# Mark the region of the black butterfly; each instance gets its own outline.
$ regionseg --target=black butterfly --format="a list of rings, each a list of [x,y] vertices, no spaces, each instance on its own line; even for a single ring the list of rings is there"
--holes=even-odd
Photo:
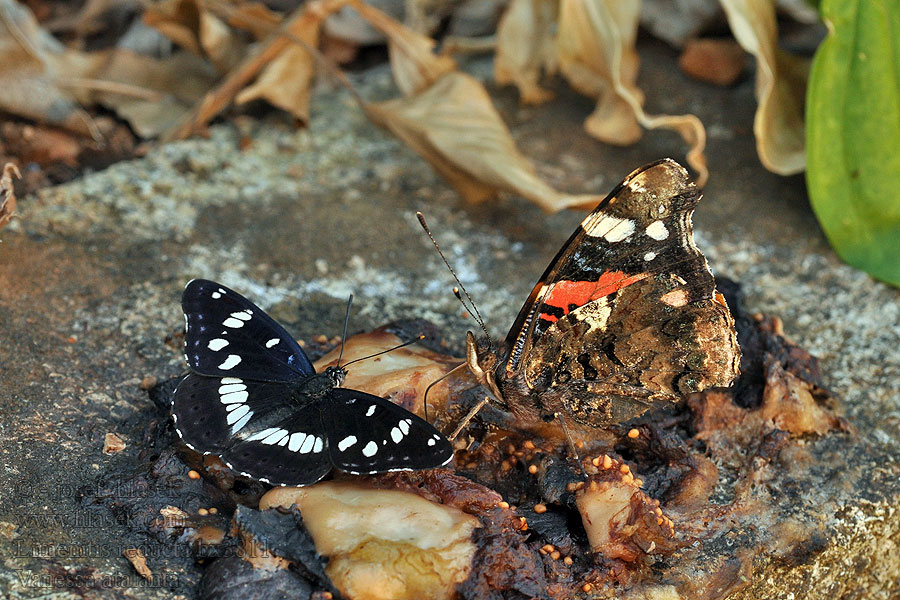
[[[189,447],[204,454],[217,454],[231,469],[263,482],[281,485],[307,485],[317,482],[334,467],[355,474],[432,468],[448,464],[453,454],[451,443],[426,421],[385,399],[361,391],[339,388],[348,372],[342,367],[329,367],[318,375],[307,356],[289,334],[261,309],[235,291],[212,281],[197,279],[187,284],[181,301],[185,317],[185,357],[192,372],[178,385],[173,397],[172,412],[178,434]]]

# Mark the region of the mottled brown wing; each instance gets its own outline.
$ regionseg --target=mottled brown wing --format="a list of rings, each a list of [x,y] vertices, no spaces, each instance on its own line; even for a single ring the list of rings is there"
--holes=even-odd
[[[650,403],[707,387],[728,385],[736,374],[739,354],[731,315],[715,288],[715,282],[704,257],[693,243],[691,216],[700,195],[683,167],[668,159],[635,170],[585,219],[548,268],[521,311],[507,339],[510,354],[495,372],[500,385],[517,378],[533,391],[546,395],[546,404],[553,404],[553,387],[568,387],[575,397],[599,394],[630,399],[636,406],[627,413],[642,412]],[[579,418],[579,408],[572,406],[573,417]]]

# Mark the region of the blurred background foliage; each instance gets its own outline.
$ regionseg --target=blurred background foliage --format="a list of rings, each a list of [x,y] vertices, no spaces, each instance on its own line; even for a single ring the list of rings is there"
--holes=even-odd
[[[749,71],[747,57],[753,57],[757,108],[753,126],[759,160],[766,169],[785,176],[805,171],[810,201],[832,246],[845,261],[887,282],[900,286],[900,9],[900,0],[824,0],[818,7],[799,0],[379,0],[366,3],[361,0],[208,0],[116,1],[0,0],[0,109],[7,117],[0,128],[0,160],[21,167],[24,192],[71,179],[83,172],[151,151],[156,144],[203,134],[209,122],[264,104],[292,115],[301,128],[311,118],[309,106],[318,81],[335,81],[347,87],[371,122],[396,136],[424,159],[468,202],[483,202],[503,191],[523,196],[549,211],[592,208],[601,197],[556,190],[538,177],[529,158],[519,150],[481,81],[459,69],[458,59],[472,53],[493,54],[495,82],[517,87],[523,105],[554,101],[548,78],[558,77],[597,103],[583,125],[584,133],[606,144],[631,145],[654,128],[671,129],[683,138],[686,158],[700,184],[726,173],[709,173],[705,153],[706,129],[693,114],[647,114],[638,78],[640,63],[636,47],[640,32],[658,37],[681,51],[679,64],[686,75],[717,85],[731,86]],[[371,101],[356,92],[347,73],[376,63],[388,59],[399,94],[394,99]],[[12,168],[6,170],[0,200],[0,227],[13,216]]]

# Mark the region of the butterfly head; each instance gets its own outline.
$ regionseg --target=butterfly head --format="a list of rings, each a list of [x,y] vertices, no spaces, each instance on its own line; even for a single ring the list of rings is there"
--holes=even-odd
[[[343,367],[335,366],[330,366],[325,369],[323,374],[333,383],[334,387],[340,387],[343,383],[346,377],[347,371]]]
[[[481,385],[489,390],[501,404],[504,400],[496,380],[495,371],[499,361],[500,353],[491,339],[487,337],[478,338],[471,332],[467,332],[466,359],[468,367]]]

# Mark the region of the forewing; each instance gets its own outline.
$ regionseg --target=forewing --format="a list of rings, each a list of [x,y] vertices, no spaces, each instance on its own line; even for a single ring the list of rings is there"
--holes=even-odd
[[[682,166],[671,160],[663,160],[634,171],[585,219],[548,268],[526,302],[507,338],[512,352],[502,366],[501,378],[521,373],[530,387],[543,387],[593,374],[595,360],[609,366],[609,372],[594,374],[601,379],[615,373],[636,377],[646,370],[644,381],[630,383],[673,394],[672,380],[685,370],[702,371],[662,364],[667,354],[660,344],[696,345],[686,333],[689,322],[703,322],[710,351],[723,363],[713,379],[724,386],[736,375],[736,338],[728,309],[716,295],[715,282],[704,257],[693,242],[691,215],[700,195]],[[698,363],[697,347],[679,351],[679,361]],[[666,383],[647,378],[663,370],[669,371]],[[561,360],[576,366],[566,372],[560,367]],[[649,351],[660,351],[656,361],[647,357]]]
[[[185,316],[185,357],[192,371],[205,376],[233,377],[266,381],[294,381],[313,375],[315,371],[311,363],[294,339],[278,324],[256,305],[236,292],[220,284],[208,280],[196,279],[188,283],[183,293],[182,304]]]
[[[448,440],[426,421],[385,399],[359,391],[337,387],[328,396],[328,409],[322,414],[330,443],[331,460],[337,468],[355,474],[365,474],[401,470],[413,470],[433,468],[447,464],[452,459],[453,450]]]
[[[177,433],[190,448],[205,454],[219,454],[241,434],[255,429],[258,425],[274,418],[282,418],[290,408],[291,384],[254,381],[231,377],[208,377],[191,373],[180,382],[173,395],[172,411]]]
[[[309,399],[303,406],[294,406],[290,416],[242,434],[221,456],[222,460],[235,471],[251,478],[274,485],[304,486],[317,482],[331,470],[332,465],[328,452],[328,441],[322,421],[320,403]]]

